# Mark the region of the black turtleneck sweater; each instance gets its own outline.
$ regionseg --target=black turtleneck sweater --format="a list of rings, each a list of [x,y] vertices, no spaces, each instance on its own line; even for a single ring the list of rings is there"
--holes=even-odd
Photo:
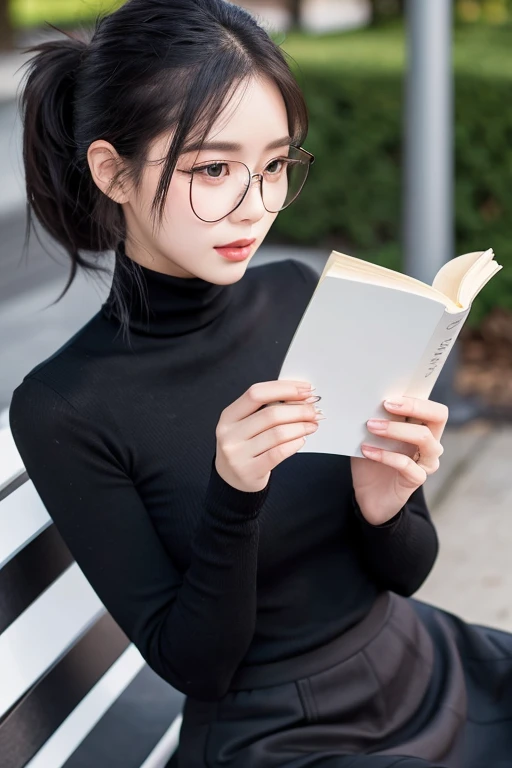
[[[349,456],[297,453],[273,469],[267,488],[253,494],[233,488],[220,477],[215,469],[216,429],[222,410],[257,382],[277,379],[289,344],[319,279],[313,269],[292,259],[249,268],[239,282],[222,287],[197,278],[176,278],[141,266],[152,316],[135,300],[118,264],[126,257],[122,242],[116,253],[116,266],[130,310],[131,346],[122,340],[111,294],[96,315],[58,351],[30,371],[14,392],[9,414],[12,433],[31,480],[69,549],[107,609],[157,673],[187,695],[208,701],[223,696],[238,665],[263,663],[296,655],[327,642],[362,618],[383,588],[411,595],[429,574],[437,552],[437,538],[420,487],[389,524],[374,527],[363,519],[353,494]]]

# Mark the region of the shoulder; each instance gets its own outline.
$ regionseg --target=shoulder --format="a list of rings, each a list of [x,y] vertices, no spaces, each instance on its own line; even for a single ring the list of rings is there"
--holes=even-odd
[[[81,414],[78,408],[56,389],[45,379],[31,373],[26,376],[13,392],[9,408],[9,422],[11,430],[14,436],[21,435],[33,441],[39,439],[49,431],[56,431],[64,424],[70,431],[81,432],[89,420]]]
[[[317,285],[321,274],[306,260],[288,259],[289,263],[295,271],[299,273],[304,284],[314,289]]]
[[[69,407],[87,414],[94,414],[100,406],[104,396],[103,375],[108,356],[104,353],[107,342],[102,339],[104,325],[99,315],[95,315],[81,328],[63,343],[58,349],[38,363],[26,373],[22,381],[14,392],[18,398],[33,398],[48,403],[65,401]]]
[[[32,442],[40,440],[50,432],[54,433],[60,430],[66,430],[71,438],[78,438],[85,433],[100,433],[109,427],[109,410],[105,402],[105,388],[98,363],[102,357],[93,353],[93,346],[87,340],[90,321],[56,351],[33,367],[13,391],[8,413],[11,432],[22,439]]]
[[[70,435],[79,436],[88,431],[78,412],[70,403],[48,384],[32,375],[27,375],[13,392],[8,413],[11,433],[25,466],[31,468],[35,458],[45,465],[48,459],[49,447],[53,441],[69,445],[69,439],[63,440],[62,430],[66,429]]]
[[[252,268],[248,272],[253,272],[253,278],[265,280],[272,276],[272,283],[277,289],[303,288],[311,294],[316,287],[321,273],[312,264],[305,259],[293,258],[288,258],[264,263]]]
[[[103,408],[92,412],[80,403],[73,402],[55,388],[47,380],[28,374],[13,392],[8,412],[10,429],[14,442],[32,480],[41,467],[50,471],[56,466],[55,459],[61,466],[64,453],[69,466],[74,460],[77,467],[114,465],[126,472],[129,460],[109,408]]]

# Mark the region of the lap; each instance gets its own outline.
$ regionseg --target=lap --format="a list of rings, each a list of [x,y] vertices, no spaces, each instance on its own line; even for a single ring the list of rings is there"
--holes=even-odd
[[[263,688],[233,691],[219,702],[188,702],[185,707],[180,744],[179,768],[219,768],[364,768],[510,768],[512,752],[512,635],[501,630],[467,623],[455,615],[412,598],[393,598],[399,613],[392,614],[381,631],[355,655],[303,678]],[[404,685],[404,677],[417,689],[415,668],[402,670],[402,656],[396,673],[391,668],[399,645],[403,652],[403,662],[421,664],[418,659],[430,660],[418,640],[422,634],[412,621],[409,633],[403,619],[411,620],[407,611],[416,615],[435,649],[433,669],[427,693],[406,724],[387,736],[381,733],[389,725],[391,706],[400,707],[404,700],[396,685]],[[358,744],[364,726],[368,732],[365,744]],[[371,735],[380,735],[376,743],[371,742]]]
[[[418,758],[413,758],[405,756],[384,756],[362,755],[358,756],[334,757],[327,758],[321,757],[316,761],[309,764],[315,768],[447,768],[441,763],[435,763]]]
[[[424,623],[433,634],[441,621],[445,629],[455,640],[465,680],[467,704],[466,721],[464,731],[464,766],[471,768],[502,768],[512,765],[512,634],[496,628],[470,623],[453,614],[415,600],[411,600]]]

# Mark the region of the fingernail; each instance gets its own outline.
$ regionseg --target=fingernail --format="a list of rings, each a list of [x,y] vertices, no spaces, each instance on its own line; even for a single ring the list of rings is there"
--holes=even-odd
[[[322,399],[321,396],[313,396],[303,401],[306,403],[314,403],[319,401]]]
[[[369,419],[367,422],[367,426],[377,429],[383,429],[387,428],[388,422],[387,420],[373,419]]]
[[[390,401],[389,400],[385,400],[385,405],[388,407],[399,409],[400,408],[403,406],[403,403],[399,403]]]
[[[300,394],[304,394],[312,392],[316,390],[316,387],[306,387],[302,388],[298,388],[298,393]]]

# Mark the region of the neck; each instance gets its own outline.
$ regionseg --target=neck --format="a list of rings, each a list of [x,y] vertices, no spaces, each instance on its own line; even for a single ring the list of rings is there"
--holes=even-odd
[[[214,321],[226,308],[231,298],[233,285],[218,285],[199,278],[183,278],[156,271],[135,262],[126,255],[122,240],[115,251],[115,264],[112,285],[108,298],[102,307],[102,312],[109,320],[119,323],[121,318],[121,305],[119,298],[125,304],[128,314],[129,327],[134,333],[151,336],[177,336],[198,330]]]

